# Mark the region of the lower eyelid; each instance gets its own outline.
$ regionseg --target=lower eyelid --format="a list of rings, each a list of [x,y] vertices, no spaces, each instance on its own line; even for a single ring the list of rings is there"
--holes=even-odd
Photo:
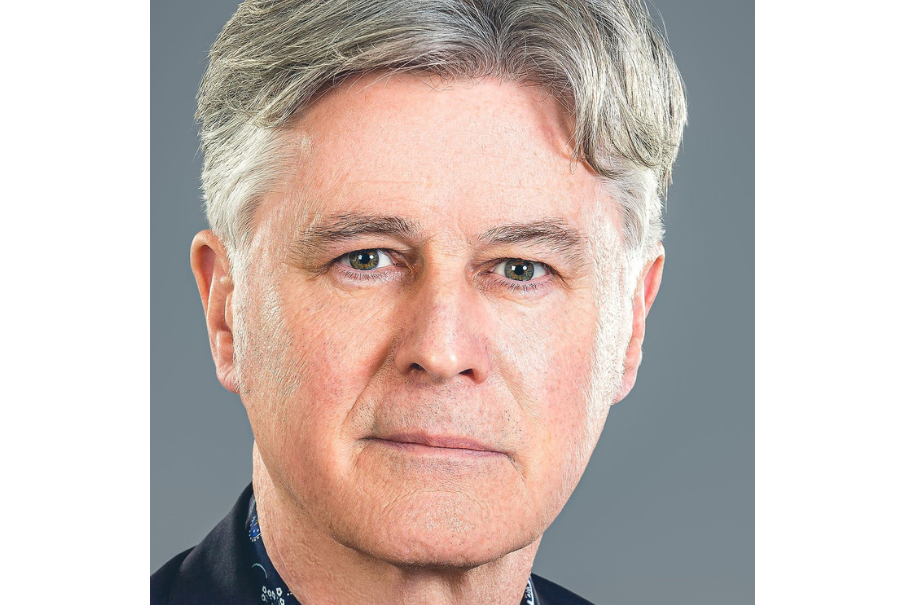
[[[533,291],[538,289],[542,284],[540,284],[536,281],[518,282],[507,280],[502,282],[504,286],[512,290],[521,292],[528,291]]]
[[[392,279],[394,272],[389,272],[385,270],[376,270],[364,271],[356,270],[348,266],[340,265],[340,274],[347,278],[359,281],[387,281]]]
[[[552,272],[548,272],[546,275],[527,281],[521,282],[509,279],[496,273],[491,273],[489,282],[486,287],[493,288],[504,288],[505,290],[519,294],[534,293],[539,293],[547,290],[553,286],[554,282],[554,276]]]

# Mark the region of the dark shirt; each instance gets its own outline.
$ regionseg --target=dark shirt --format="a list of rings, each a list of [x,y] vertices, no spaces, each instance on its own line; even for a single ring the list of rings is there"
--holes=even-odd
[[[177,555],[151,576],[151,605],[221,605],[263,603],[275,605],[300,605],[272,565],[261,538],[252,486],[250,484],[243,492],[230,513],[196,546]],[[588,601],[553,583],[532,574],[521,602],[524,605],[591,605]]]

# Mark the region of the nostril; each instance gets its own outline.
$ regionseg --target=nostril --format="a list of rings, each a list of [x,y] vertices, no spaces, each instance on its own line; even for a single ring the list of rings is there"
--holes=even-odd
[[[412,369],[418,371],[424,371],[424,368],[420,365],[416,363],[412,363],[411,366]]]
[[[468,369],[460,372],[459,374],[462,375],[470,377],[474,377],[474,372],[472,369]]]

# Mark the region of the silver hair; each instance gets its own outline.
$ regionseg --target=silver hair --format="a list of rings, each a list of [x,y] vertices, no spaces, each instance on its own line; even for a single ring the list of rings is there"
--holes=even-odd
[[[419,71],[446,77],[473,79],[490,76],[546,88],[574,117],[573,159],[589,164],[621,207],[624,246],[635,263],[655,249],[663,234],[661,200],[665,195],[687,116],[682,80],[665,40],[653,24],[642,0],[251,0],[243,3],[221,32],[211,49],[209,65],[198,93],[198,111],[204,160],[202,182],[208,219],[215,234],[223,240],[234,263],[239,260],[252,231],[254,212],[260,198],[278,180],[283,163],[281,136],[290,119],[312,104],[322,93],[353,75],[376,71]]]

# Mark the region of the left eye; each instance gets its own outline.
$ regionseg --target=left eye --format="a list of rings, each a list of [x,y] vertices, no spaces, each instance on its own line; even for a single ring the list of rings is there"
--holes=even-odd
[[[512,280],[525,282],[546,275],[548,272],[542,263],[521,259],[508,259],[498,264],[493,270],[493,272]]]
[[[367,249],[352,252],[341,258],[351,267],[357,270],[368,271],[390,266],[392,262],[389,256],[384,250],[378,249]]]

